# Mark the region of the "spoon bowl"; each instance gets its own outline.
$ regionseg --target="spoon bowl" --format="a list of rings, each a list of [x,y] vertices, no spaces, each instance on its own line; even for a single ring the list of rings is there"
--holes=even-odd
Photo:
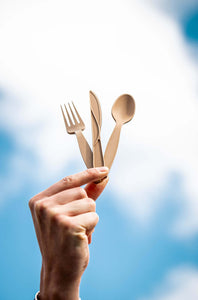
[[[113,105],[112,110],[111,112],[113,117],[117,124],[118,123],[124,124],[128,122],[133,118],[135,111],[135,102],[132,96],[127,94],[122,94],[124,95],[119,96]]]

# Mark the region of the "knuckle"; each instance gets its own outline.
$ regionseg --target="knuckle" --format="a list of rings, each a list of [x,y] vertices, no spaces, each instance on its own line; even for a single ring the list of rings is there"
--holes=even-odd
[[[35,204],[38,199],[37,200],[37,196],[32,197],[29,201],[29,207],[32,208],[33,208]]]
[[[73,176],[71,175],[69,176],[67,176],[62,179],[63,183],[67,186],[72,184],[73,180]]]
[[[95,212],[92,213],[93,219],[94,224],[95,222],[95,226],[99,221],[99,215]]]
[[[34,199],[32,198],[30,199],[28,205],[29,203],[29,208],[32,209],[34,204]]]
[[[99,221],[99,216],[96,212],[96,225]]]
[[[41,194],[38,194],[34,196],[30,199],[28,204],[29,204],[30,209],[33,209],[36,203],[42,199],[43,198],[39,195]]]
[[[62,225],[64,229],[67,233],[70,232],[74,231],[76,227],[76,225],[74,221],[71,220],[73,219],[69,217],[65,217],[64,220],[61,216],[59,220],[59,221]]]
[[[51,211],[51,216],[50,217],[52,222],[58,224],[60,224],[62,222],[62,218],[61,214],[55,211]]]
[[[66,216],[61,213],[56,211],[55,209],[51,209],[50,212],[50,218],[52,226],[58,226],[56,227],[61,228],[67,231],[71,228],[72,225],[70,219],[72,218],[67,218]]]
[[[36,214],[39,215],[43,215],[47,210],[48,209],[48,205],[47,205],[46,201],[42,200],[35,202],[34,206]]]
[[[72,220],[72,218],[66,218],[65,223],[65,228],[72,230],[74,230],[76,228],[76,224],[75,221]]]
[[[78,187],[78,193],[80,197],[80,198],[84,198],[87,197],[87,193],[86,192],[82,187]]]
[[[98,175],[97,170],[93,168],[89,169],[88,168],[85,172],[87,173],[87,175],[92,177],[96,175]]]
[[[86,201],[90,208],[95,211],[96,207],[96,204],[94,200],[90,198],[86,198]]]

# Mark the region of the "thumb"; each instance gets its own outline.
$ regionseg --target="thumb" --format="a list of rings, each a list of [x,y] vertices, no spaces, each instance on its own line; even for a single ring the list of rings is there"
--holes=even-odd
[[[110,178],[106,177],[99,183],[96,183],[92,182],[87,184],[84,189],[85,189],[86,192],[88,197],[94,199],[92,200],[96,200],[100,195],[103,191],[107,184],[109,179]]]

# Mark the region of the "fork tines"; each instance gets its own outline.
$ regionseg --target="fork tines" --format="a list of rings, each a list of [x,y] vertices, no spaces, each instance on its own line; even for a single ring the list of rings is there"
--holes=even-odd
[[[72,101],[73,109],[69,102],[68,104],[70,111],[70,113],[65,104],[64,105],[67,116],[67,118],[66,117],[62,106],[61,104],[61,109],[65,124],[66,128],[68,133],[73,133],[79,129],[81,130],[85,129],[83,127],[85,126],[83,121],[80,116],[73,102]],[[70,114],[71,111],[71,116]],[[75,113],[73,112],[75,111]],[[68,118],[68,120],[66,119]],[[78,120],[76,119],[78,118]],[[73,110],[74,108],[74,111]],[[76,117],[77,115],[77,118]],[[73,129],[73,132],[72,131]]]

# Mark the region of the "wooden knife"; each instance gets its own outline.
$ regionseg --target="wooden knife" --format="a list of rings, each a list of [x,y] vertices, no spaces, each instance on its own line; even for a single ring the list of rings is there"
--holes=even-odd
[[[102,149],[100,133],[101,129],[102,121],[102,116],[101,109],[99,101],[96,96],[92,91],[89,92],[90,98],[91,117],[92,129],[92,135],[93,155],[93,167],[97,167],[104,166],[104,161]]]

